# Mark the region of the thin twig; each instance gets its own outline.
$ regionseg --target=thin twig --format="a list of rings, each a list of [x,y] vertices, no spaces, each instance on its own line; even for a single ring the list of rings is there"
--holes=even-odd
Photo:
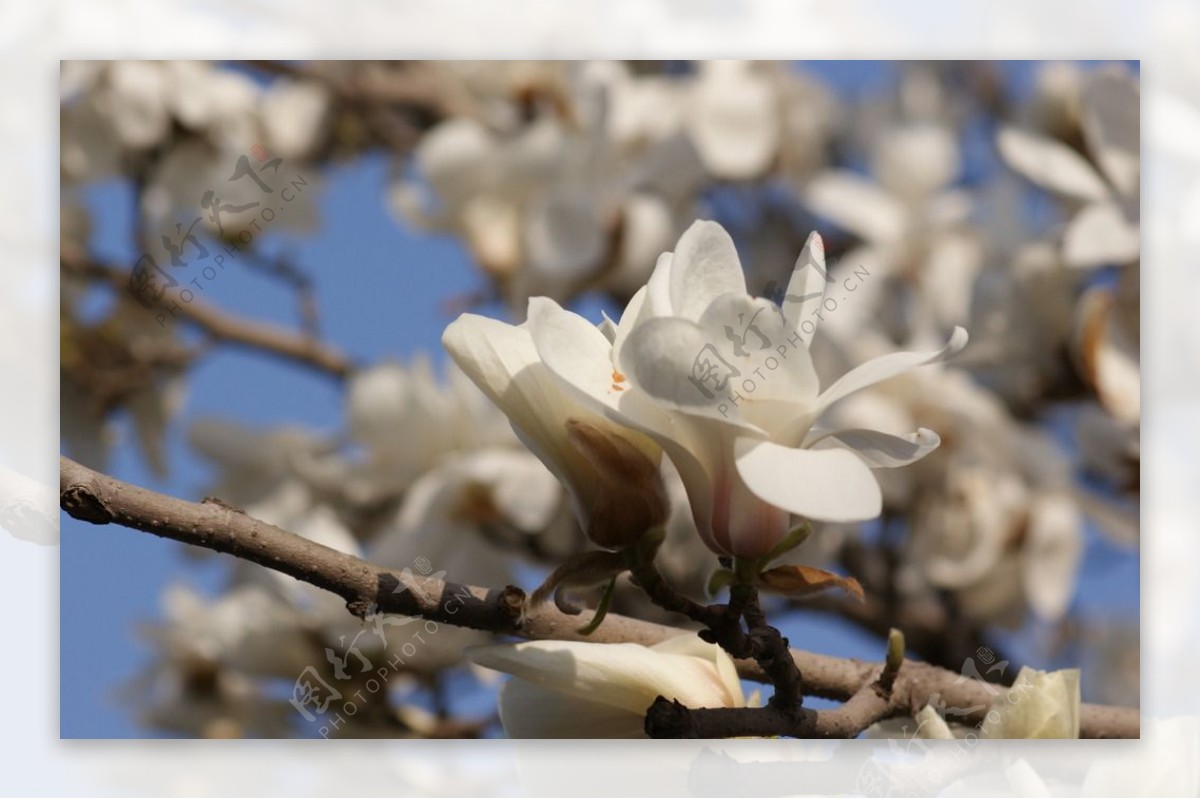
[[[261,321],[245,319],[218,309],[195,297],[188,303],[181,299],[168,301],[165,295],[159,303],[161,314],[179,318],[194,325],[215,340],[272,354],[341,379],[349,375],[354,366],[349,357],[331,345],[312,337]],[[59,258],[63,268],[77,275],[103,281],[119,292],[128,289],[129,273],[117,267],[103,263],[91,258],[76,248],[64,247]],[[154,309],[147,309],[145,313],[156,313]]]

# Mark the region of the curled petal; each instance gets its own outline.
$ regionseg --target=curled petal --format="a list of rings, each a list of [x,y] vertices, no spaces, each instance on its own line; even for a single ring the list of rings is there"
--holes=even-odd
[[[920,460],[939,446],[940,438],[935,432],[927,428],[919,428],[916,432],[902,436],[896,436],[872,430],[854,429],[824,432],[805,444],[810,447],[822,442],[833,441],[852,451],[873,468],[893,468],[907,465]]]

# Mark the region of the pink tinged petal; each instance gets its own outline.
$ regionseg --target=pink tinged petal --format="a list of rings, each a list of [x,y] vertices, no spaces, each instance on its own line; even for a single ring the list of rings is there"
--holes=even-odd
[[[935,432],[926,428],[920,428],[915,432],[901,437],[867,429],[852,429],[822,432],[805,443],[805,447],[815,447],[821,443],[820,449],[831,449],[830,444],[839,445],[853,452],[872,468],[892,468],[908,465],[923,458],[939,446],[940,438]]]
[[[713,538],[722,548],[717,554],[729,554],[737,557],[753,559],[765,556],[783,540],[791,528],[791,513],[759,497],[746,483],[735,467],[726,469],[730,473],[729,488],[723,516],[714,507]]]
[[[669,295],[673,315],[696,321],[715,298],[727,293],[746,294],[746,286],[740,262],[732,239],[722,226],[714,222],[698,220],[689,227],[677,243],[669,273]]]
[[[1082,156],[1061,142],[1014,128],[1006,128],[998,134],[997,143],[1002,156],[1009,166],[1037,185],[1050,191],[1084,201],[1098,201],[1109,197],[1110,190],[1098,173]]]
[[[810,450],[789,448],[773,443],[742,437],[735,444],[737,471],[751,491],[765,501],[777,507],[810,519],[848,522],[870,519],[880,515],[882,500],[879,485],[870,469],[863,460],[846,450]]]
[[[956,326],[946,346],[940,351],[929,353],[904,352],[892,353],[877,357],[853,369],[834,383],[817,398],[814,416],[838,400],[858,391],[896,376],[910,369],[948,359],[962,350],[968,342],[968,335],[965,329]]]
[[[1073,217],[1067,226],[1063,239],[1063,256],[1068,264],[1076,267],[1089,268],[1109,264],[1125,264],[1136,260],[1140,253],[1140,230],[1138,224],[1130,220],[1115,201],[1091,203]]]
[[[827,283],[827,271],[823,241],[817,232],[811,232],[796,262],[781,306],[784,316],[791,321],[792,331],[801,332],[803,322],[812,322],[812,330],[805,329],[801,336],[805,348],[810,347],[817,320],[813,312],[819,310],[825,294]]]

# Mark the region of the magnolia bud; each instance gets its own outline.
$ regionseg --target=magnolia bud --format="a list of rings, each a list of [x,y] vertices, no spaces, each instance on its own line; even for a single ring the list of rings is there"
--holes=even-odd
[[[632,431],[620,431],[572,419],[566,422],[567,437],[574,448],[594,469],[596,483],[590,487],[590,507],[581,507],[586,535],[599,546],[612,549],[632,545],[648,530],[666,522],[670,507],[658,464],[645,453],[658,449],[647,441],[648,446],[640,447],[633,441],[644,437]]]

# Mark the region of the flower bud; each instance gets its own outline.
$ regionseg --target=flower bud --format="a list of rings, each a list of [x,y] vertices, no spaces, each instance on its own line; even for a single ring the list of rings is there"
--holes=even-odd
[[[629,430],[627,434],[575,419],[566,421],[567,437],[572,446],[594,470],[595,483],[588,492],[590,507],[580,507],[587,536],[597,545],[607,548],[622,548],[635,542],[648,530],[663,524],[667,518],[670,508],[658,464],[646,455],[646,449],[636,445],[630,438],[641,436]]]

